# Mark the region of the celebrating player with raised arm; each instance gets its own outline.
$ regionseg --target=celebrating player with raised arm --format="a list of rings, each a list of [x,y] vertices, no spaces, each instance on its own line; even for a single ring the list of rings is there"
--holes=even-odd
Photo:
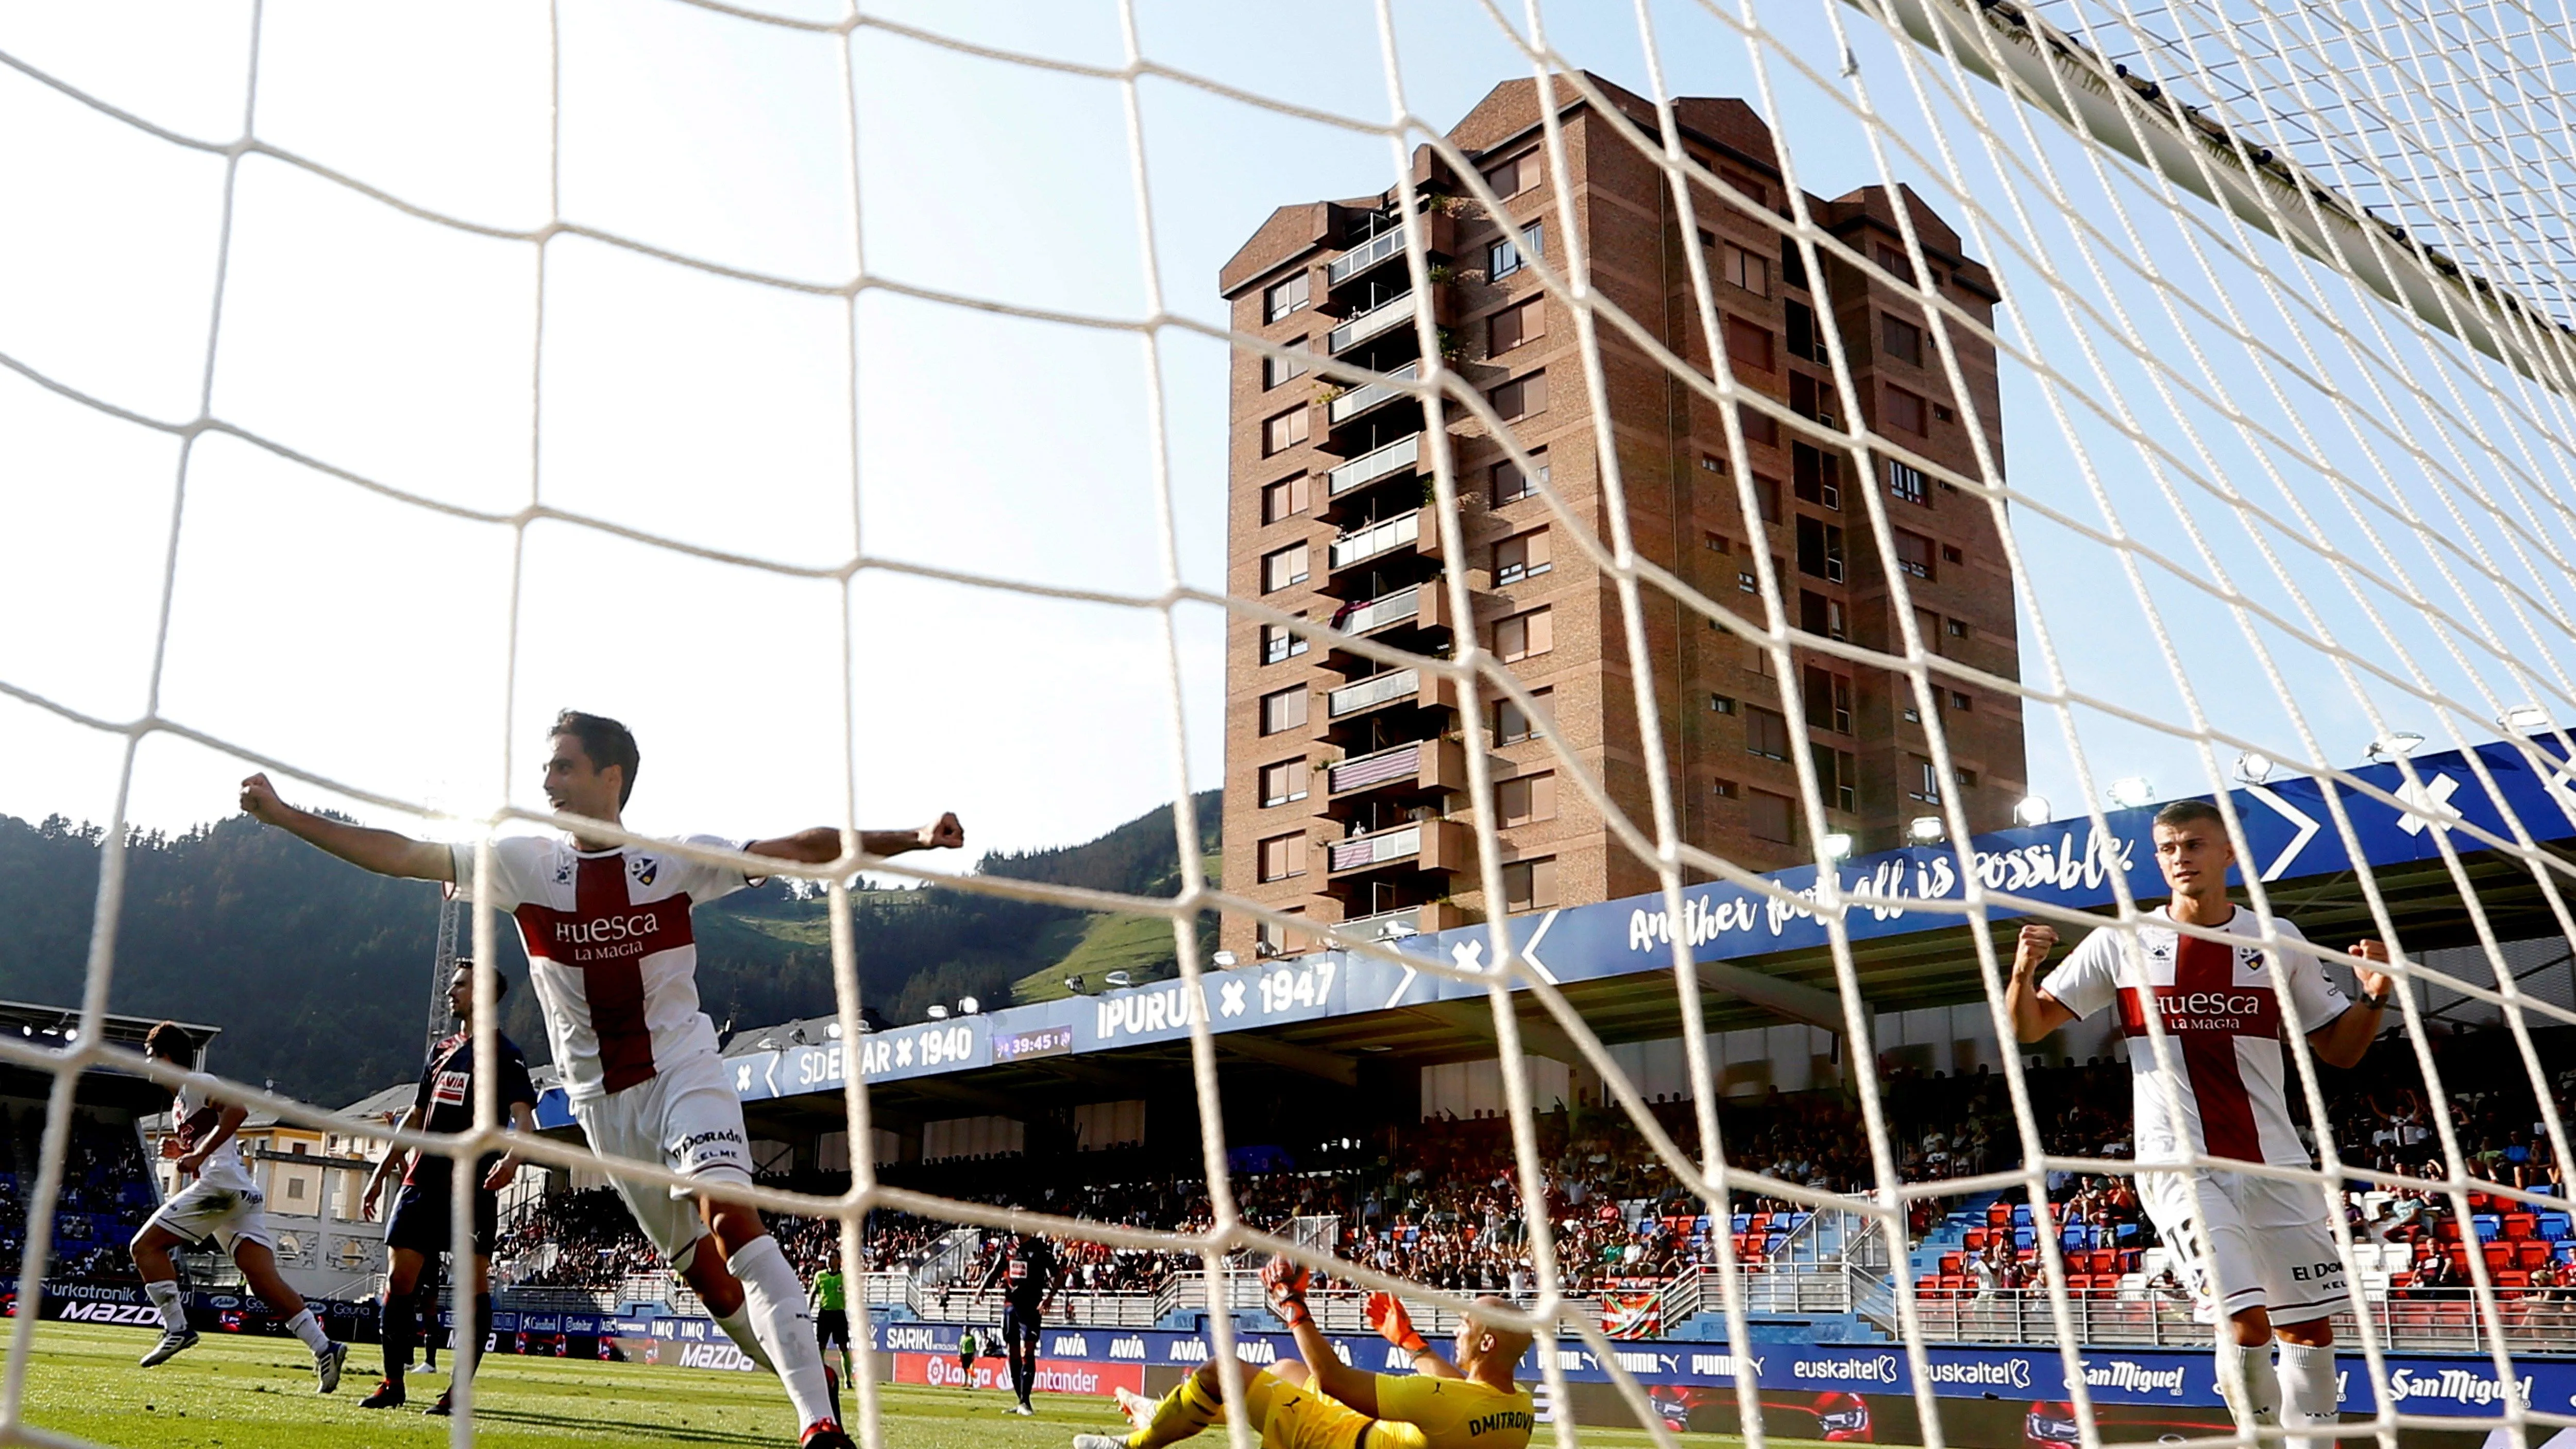
[[[1366,1301],[1367,1322],[1383,1336],[1408,1353],[1412,1374],[1378,1374],[1346,1366],[1320,1331],[1305,1304],[1306,1269],[1286,1259],[1274,1259],[1261,1274],[1272,1309],[1290,1329],[1301,1357],[1246,1376],[1240,1412],[1265,1449],[1526,1449],[1535,1423],[1534,1397],[1515,1380],[1515,1369],[1532,1344],[1528,1334],[1489,1323],[1478,1311],[1461,1315],[1452,1360],[1431,1348],[1413,1328],[1401,1303],[1391,1295],[1373,1292]],[[1201,1432],[1221,1415],[1222,1378],[1217,1363],[1203,1364],[1158,1403],[1136,1405],[1137,1429],[1124,1438],[1095,1434],[1074,1435],[1072,1449],[1158,1449]],[[1479,1308],[1503,1308],[1503,1299],[1478,1298]]]
[[[516,920],[573,1113],[598,1154],[656,1162],[702,1182],[749,1185],[752,1176],[740,1105],[719,1057],[714,1028],[697,1003],[691,907],[756,882],[739,869],[575,835],[572,839],[522,836],[494,840],[481,901]],[[612,1178],[642,1230],[696,1291],[733,1342],[784,1382],[807,1449],[852,1449],[835,1417],[803,1286],[754,1209],[677,1189],[640,1185]],[[345,860],[381,874],[474,886],[476,846],[448,846],[331,819],[283,804],[263,774],[242,784],[242,809]],[[614,720],[567,710],[554,721],[542,788],[556,811],[616,826],[633,788],[639,757],[632,733]],[[686,843],[817,865],[840,857],[840,831],[825,827],[745,844],[699,835]],[[876,856],[963,845],[963,831],[953,813],[917,830],[860,832],[861,849]]]
[[[451,1245],[452,1163],[447,1156],[395,1147],[379,1162],[362,1192],[362,1215],[372,1218],[387,1179],[400,1175],[401,1185],[385,1231],[390,1265],[380,1311],[384,1378],[360,1406],[372,1409],[400,1408],[407,1400],[406,1372],[422,1317],[424,1270]],[[458,958],[451,976],[447,1000],[460,1029],[432,1047],[413,1103],[396,1127],[442,1133],[464,1132],[473,1128],[476,1071],[472,1018],[476,968],[470,958]],[[479,1347],[489,1338],[493,1320],[491,1254],[497,1235],[499,1193],[515,1176],[521,1163],[514,1154],[486,1153],[474,1167],[472,1315],[460,1324]],[[520,1048],[506,1036],[496,1036],[498,1098],[516,1130],[534,1135],[537,1095]],[[440,1417],[451,1413],[452,1386],[426,1412]],[[506,993],[507,978],[487,966],[496,1002]],[[436,1337],[435,1296],[428,1297],[431,1342]]]
[[[2117,930],[2092,931],[2044,981],[2038,976],[2057,935],[2046,925],[2023,926],[2007,995],[2018,1038],[2027,1043],[2117,1002],[2133,1072],[2136,1161],[2142,1165],[2204,1156],[2307,1169],[2315,1164],[2293,1126],[2283,1089],[2282,1015],[2265,949],[2182,934],[2172,922],[2253,937],[2260,927],[2227,896],[2227,872],[2235,860],[2218,811],[2204,801],[2180,801],[2160,810],[2152,827],[2157,863],[2173,895],[2125,950]],[[2219,1169],[2141,1171],[2141,1202],[2176,1255],[2203,1319],[2229,1321],[2219,1336],[2220,1386],[2254,1423],[2301,1427],[2337,1422],[2339,1394],[2330,1317],[2346,1300],[2345,1275],[2315,1186]],[[2393,983],[2383,972],[2358,971],[2362,1000],[2351,1004],[2327,978],[2318,959],[2294,946],[2277,953],[2277,963],[2316,1057],[2340,1068],[2357,1065],[2376,1036]],[[2175,1069],[2171,1079],[2147,1035],[2149,1010],[2160,1018]],[[2383,944],[2364,940],[2350,954],[2386,962]],[[2294,924],[2275,918],[2276,933],[2292,943],[2305,942]],[[2330,1445],[2332,1440],[2294,1435],[2291,1449]],[[2269,1347],[2276,1333],[2282,1343],[2277,1375]],[[2179,1122],[2169,1112],[2169,1088],[2182,1107]]]

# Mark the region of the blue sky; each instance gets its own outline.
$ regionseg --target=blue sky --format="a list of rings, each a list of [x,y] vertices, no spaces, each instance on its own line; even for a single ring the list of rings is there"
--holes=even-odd
[[[1163,586],[1153,460],[1165,448],[1182,576],[1222,584],[1225,355],[1215,340],[1162,330],[1159,441],[1140,333],[1071,327],[874,290],[857,306],[855,386],[842,301],[712,276],[572,235],[548,243],[541,349],[535,245],[437,227],[272,158],[240,167],[211,413],[384,486],[480,511],[544,503],[797,569],[826,568],[851,553],[1059,587],[1149,595]],[[166,717],[326,777],[459,810],[489,807],[515,739],[518,800],[533,803],[533,735],[565,703],[626,717],[644,740],[638,827],[747,833],[839,818],[844,758],[870,823],[959,809],[980,845],[1019,847],[1083,838],[1171,797],[1180,743],[1195,786],[1218,780],[1222,670],[1213,610],[1178,615],[1184,738],[1173,739],[1162,631],[1152,614],[870,572],[853,592],[854,689],[843,689],[838,585],[719,563],[552,522],[527,528],[517,632],[510,629],[513,532],[394,501],[217,433],[190,460],[160,698]],[[2223,567],[2247,596],[2295,617],[2303,596],[2354,657],[2462,700],[2467,720],[2538,695],[2566,664],[2555,609],[2568,538],[2559,408],[2322,279],[2311,315],[2278,247],[2247,242],[2250,271],[2122,171],[1981,87],[1918,107],[1905,59],[1854,10],[1762,6],[1776,120],[1808,189],[1828,195],[1880,179],[1840,57],[1892,120],[1886,164],[1964,228],[1976,219],[1943,177],[1955,158],[2007,294],[2006,336],[2049,368],[2006,367],[2007,464],[2028,576],[2073,687],[2169,722],[2188,710],[2144,617],[2154,603],[2212,720],[2294,757],[2296,731],[2226,607],[2151,566],[2141,598],[2109,549],[2042,514],[2120,526],[2203,581]],[[855,188],[837,40],[658,0],[562,4],[560,140],[550,178],[543,7],[268,5],[261,42],[258,137],[423,207],[510,231],[562,219],[735,268],[828,284],[855,271],[989,303],[1137,320],[1150,308],[1221,325],[1214,271],[1275,205],[1386,186],[1388,142],[1149,76],[1138,84],[1152,244],[1141,227],[1120,85],[983,58],[869,26],[846,42],[858,96]],[[169,421],[196,415],[222,202],[222,158],[168,144],[0,70],[0,192],[26,224],[0,235],[0,353],[117,406]],[[1,680],[111,720],[147,707],[179,443],[0,375]],[[0,5],[0,50],[172,131],[221,143],[240,132],[249,44],[244,4]],[[1375,8],[1336,0],[1272,14],[1181,2],[1135,6],[1141,50],[1161,66],[1374,124],[1391,114]],[[1528,63],[1478,7],[1407,0],[1390,11],[1409,110],[1442,127]],[[116,788],[119,740],[0,698],[0,812],[104,817]],[[869,6],[870,17],[1082,65],[1123,62],[1118,10],[1088,3]],[[2445,742],[2438,712],[2260,625],[2332,763],[2353,764],[2382,716]],[[174,827],[227,812],[238,760],[159,736],[137,758],[134,817]],[[1681,94],[1756,95],[1745,40],[1701,6],[1653,9],[1667,82]],[[2074,721],[2099,777],[2145,774],[2167,795],[2209,788],[2188,743],[2084,709]],[[1634,89],[1647,86],[1636,19],[1625,7],[1564,7],[1548,37],[1566,56]],[[2314,536],[2493,630],[2485,642],[2306,547],[2283,490],[2315,511]],[[2070,814],[2078,793],[2055,715],[2031,708],[2032,786]],[[2286,521],[2274,535],[2209,495],[2220,479]],[[2442,579],[2483,552],[2521,592]],[[2273,357],[2226,337],[2228,300]],[[2117,309],[2153,360],[2123,355]],[[2026,624],[2024,678],[2043,678]]]

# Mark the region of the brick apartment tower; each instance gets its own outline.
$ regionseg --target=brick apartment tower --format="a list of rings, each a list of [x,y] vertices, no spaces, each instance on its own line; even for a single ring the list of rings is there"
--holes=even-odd
[[[1226,889],[1324,923],[1369,922],[1421,931],[1654,890],[1652,869],[1621,846],[1517,710],[1239,617],[1230,625],[1223,842]],[[1312,372],[1238,350],[1231,380],[1230,590],[1388,644],[1444,655],[1457,635],[1442,575],[1466,569],[1481,637],[1537,692],[1581,763],[1642,829],[1653,820],[1616,593],[1481,427],[1454,405],[1446,418],[1460,483],[1466,556],[1445,557],[1429,500],[1431,459],[1420,402],[1376,387],[1342,391]],[[1219,274],[1236,329],[1386,372],[1419,359],[1398,205],[1423,206],[1435,267],[1431,308],[1453,360],[1543,461],[1579,526],[1609,538],[1592,410],[1570,316],[1521,262],[1527,250],[1562,256],[1534,81],[1499,85],[1449,134],[1503,200],[1507,221],[1486,218],[1426,147],[1402,192],[1278,209]],[[1759,620],[1752,548],[1768,549],[1802,628],[1902,652],[1861,487],[1881,488],[1924,635],[1940,652],[2003,678],[2018,678],[2014,593],[1985,502],[1884,462],[1865,479],[1852,459],[1747,415],[1761,518],[1740,512],[1720,415],[1605,323],[1598,333],[1634,539],[1642,555]],[[1812,419],[1842,418],[1807,278],[1779,233],[1703,190],[1694,199],[1699,234],[1686,236],[1663,175],[1567,84],[1559,87],[1560,118],[1592,285],[1697,369],[1710,367],[1682,247],[1703,248],[1737,377]],[[1648,589],[1646,630],[1681,825],[1689,841],[1756,870],[1810,861],[1780,691],[1762,652]],[[1820,655],[1797,663],[1832,824],[1863,851],[1891,847],[1950,790],[1978,831],[2007,825],[2026,776],[2019,699],[1940,688],[1957,778],[1937,779],[1905,680]],[[1877,431],[1972,477],[1975,457],[1917,305],[1838,260],[1825,280],[1866,416]],[[1768,126],[1741,100],[1694,98],[1676,103],[1687,147],[1738,190],[1788,213]],[[1482,709],[1492,737],[1506,901],[1483,899],[1462,748],[1461,708]],[[1870,187],[1806,205],[1835,236],[1897,275],[1907,270],[1888,192]],[[1999,298],[1986,267],[1960,255],[1955,231],[1905,192],[1942,294],[1983,320]],[[1992,349],[1953,334],[1994,452],[2002,448]],[[1219,943],[1244,959],[1304,949],[1301,939],[1229,917]],[[1592,83],[1649,135],[1657,128],[1649,103],[1593,76]]]

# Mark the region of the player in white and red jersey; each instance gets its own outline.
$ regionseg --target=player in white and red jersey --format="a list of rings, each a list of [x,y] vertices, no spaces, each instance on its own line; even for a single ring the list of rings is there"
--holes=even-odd
[[[571,1108],[597,1154],[656,1162],[701,1182],[749,1185],[751,1166],[741,1111],[696,992],[692,907],[764,879],[646,847],[575,838],[512,837],[495,841],[481,902],[511,914],[519,928]],[[778,1373],[797,1412],[805,1449],[852,1449],[831,1408],[831,1383],[815,1343],[805,1289],[754,1209],[696,1194],[612,1178],[643,1231],[706,1302],[709,1312],[750,1358]],[[331,819],[282,804],[264,776],[252,776],[242,787],[242,809],[356,865],[390,876],[473,884],[476,848],[431,843]],[[556,811],[616,826],[631,793],[639,756],[631,733],[614,720],[565,710],[554,722],[543,788]],[[746,843],[699,835],[687,843],[785,861],[819,864],[840,858],[840,832],[819,828]],[[963,846],[962,830],[953,814],[918,830],[860,832],[860,847],[873,856]]]
[[[130,1244],[132,1256],[147,1293],[165,1328],[164,1336],[139,1362],[151,1368],[194,1345],[200,1336],[188,1325],[171,1248],[213,1240],[233,1259],[254,1293],[287,1317],[286,1327],[313,1351],[321,1394],[337,1390],[347,1345],[330,1340],[303,1299],[277,1273],[272,1236],[266,1224],[262,1194],[250,1174],[235,1135],[248,1113],[241,1105],[216,1101],[197,1082],[184,1082],[173,1095],[172,1136],[164,1143],[186,1183],[150,1216]],[[166,1020],[152,1028],[144,1043],[148,1055],[184,1068],[193,1066],[196,1044],[186,1029]]]
[[[2092,931],[2044,981],[2038,973],[2057,937],[2045,924],[2023,926],[2007,997],[2021,1042],[2034,1042],[2069,1022],[2117,1004],[2133,1072],[2136,1161],[2142,1165],[2220,1159],[2313,1170],[2314,1159],[2295,1132],[2284,1093],[2283,986],[2317,1059],[2343,1068],[2356,1065],[2376,1036],[2392,984],[2385,973],[2359,970],[2357,1006],[2333,985],[2293,924],[2274,919],[2282,950],[2185,934],[2174,923],[2253,938],[2259,923],[2226,893],[2233,852],[2216,807],[2194,799],[2166,806],[2154,819],[2155,858],[2174,896],[2127,940],[2115,929]],[[2140,1172],[2141,1202],[2178,1259],[2205,1321],[2226,1316],[2231,1330],[2220,1334],[2220,1387],[2254,1423],[2303,1427],[2338,1421],[2331,1315],[2346,1302],[2345,1277],[2318,1191],[2313,1185],[2212,1167]],[[2381,942],[2363,941],[2350,954],[2375,962],[2388,959]],[[2163,1024],[2164,1052],[2148,1039],[2151,1018]],[[2333,1442],[2294,1435],[2293,1449]],[[2277,1374],[2270,1353],[2275,1335],[2282,1341]]]

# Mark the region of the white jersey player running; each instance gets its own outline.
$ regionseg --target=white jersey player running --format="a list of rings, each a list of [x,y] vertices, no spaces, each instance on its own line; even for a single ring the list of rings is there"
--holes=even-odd
[[[2174,897],[2138,929],[2133,947],[2111,928],[2090,933],[2044,981],[2038,973],[2058,937],[2047,925],[2024,925],[2007,994],[2018,1037],[2028,1043],[2116,1003],[2133,1071],[2136,1161],[2142,1165],[2214,1158],[2312,1170],[2315,1163],[2293,1127],[2284,1092],[2284,1019],[2271,966],[2276,963],[2316,1058],[2341,1068],[2357,1065],[2377,1034],[2392,982],[2384,973],[2360,970],[2357,1008],[2330,981],[2293,924],[2275,918],[2276,934],[2294,944],[2278,952],[2185,934],[2171,922],[2255,937],[2259,924],[2227,896],[2227,872],[2235,860],[2216,807],[2198,800],[2168,804],[2154,819],[2156,861]],[[2316,1186],[2263,1176],[2198,1167],[2139,1173],[2141,1200],[2190,1284],[2203,1321],[2227,1318],[2218,1348],[2220,1389],[2253,1423],[2298,1428],[2336,1423],[2339,1397],[2330,1317],[2346,1300],[2345,1278]],[[2382,943],[2364,940],[2350,954],[2372,961],[2388,960]],[[2161,1056],[2148,1036],[2150,1013],[2162,1023],[2167,1051]],[[2333,1440],[2301,1435],[2287,1441],[2295,1449],[2329,1445]],[[2276,1334],[2282,1345],[2276,1374],[2270,1348]]]
[[[199,1335],[188,1323],[171,1248],[213,1241],[234,1260],[253,1292],[286,1317],[287,1328],[313,1351],[321,1394],[337,1390],[347,1345],[329,1339],[303,1298],[279,1276],[263,1207],[264,1200],[243,1159],[236,1131],[248,1116],[243,1106],[216,1101],[198,1083],[184,1082],[173,1095],[171,1136],[164,1142],[164,1153],[173,1156],[184,1185],[160,1205],[131,1241],[131,1253],[149,1299],[165,1328],[161,1340],[139,1360],[142,1367],[153,1367],[197,1344]],[[165,1020],[148,1033],[144,1047],[150,1056],[182,1068],[194,1068],[197,1044],[186,1029]]]
[[[696,991],[692,907],[755,882],[737,869],[576,836],[570,840],[516,837],[496,841],[482,904],[510,913],[517,923],[571,1107],[594,1152],[656,1163],[703,1182],[750,1185],[751,1167],[741,1110]],[[805,1289],[754,1209],[747,1206],[612,1178],[643,1231],[705,1301],[711,1314],[748,1357],[779,1374],[796,1409],[804,1449],[852,1449],[832,1410],[831,1385],[815,1342]],[[476,852],[352,825],[282,804],[264,775],[242,785],[242,809],[354,864],[386,875],[472,884]],[[543,788],[556,811],[616,825],[631,792],[639,756],[631,733],[614,720],[565,710],[554,723]],[[839,858],[839,831],[821,828],[738,845],[742,853],[804,864]],[[862,849],[879,856],[964,844],[954,814],[918,830],[861,832]],[[737,842],[693,836],[690,843],[732,849]]]

